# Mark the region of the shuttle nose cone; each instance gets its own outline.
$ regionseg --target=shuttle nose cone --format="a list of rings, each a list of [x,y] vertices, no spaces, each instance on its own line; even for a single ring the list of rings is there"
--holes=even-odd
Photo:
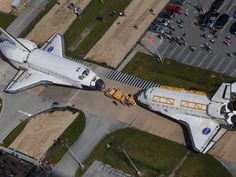
[[[101,90],[105,89],[105,84],[103,80],[99,79],[98,79],[95,84],[96,89]]]

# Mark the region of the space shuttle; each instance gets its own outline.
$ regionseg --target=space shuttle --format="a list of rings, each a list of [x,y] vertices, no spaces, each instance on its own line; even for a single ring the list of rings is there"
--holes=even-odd
[[[18,92],[40,85],[58,85],[77,88],[84,89],[100,90],[104,89],[105,85],[101,78],[96,75],[93,71],[84,65],[75,61],[69,59],[65,57],[64,50],[64,41],[62,36],[56,33],[50,37],[46,43],[39,48],[35,43],[26,39],[20,38],[15,38],[10,34],[6,31],[0,28],[0,54],[1,58],[17,69],[18,71],[14,77],[11,81],[7,86],[4,91],[8,93],[14,93]]]
[[[167,86],[162,86],[141,91],[137,96],[137,100],[139,104],[146,108],[160,113],[168,118],[176,121],[183,125],[187,128],[193,149],[198,152],[207,153],[220,138],[229,130],[236,130],[236,82],[232,83],[223,83],[218,89],[212,97],[209,97],[203,92],[192,90],[186,90],[182,88],[171,87]]]

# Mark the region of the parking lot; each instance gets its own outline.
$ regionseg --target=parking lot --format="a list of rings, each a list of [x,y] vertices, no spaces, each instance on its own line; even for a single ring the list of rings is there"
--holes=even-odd
[[[236,52],[236,35],[230,34],[229,31],[231,25],[236,21],[233,17],[233,14],[236,9],[236,0],[225,0],[222,4],[217,11],[221,14],[225,13],[231,16],[225,26],[217,31],[215,36],[211,33],[208,27],[203,28],[196,24],[197,19],[196,18],[199,14],[199,7],[202,7],[204,12],[208,11],[212,4],[213,0],[209,1],[201,0],[189,0],[185,2],[181,15],[176,13],[174,18],[170,20],[170,25],[173,28],[165,27],[165,31],[173,38],[179,38],[182,42],[180,43],[175,40],[172,41],[165,36],[162,44],[158,46],[158,51],[162,57],[168,58],[187,64],[206,69],[212,70],[217,72],[226,74],[232,76],[236,76],[236,55],[232,53]],[[231,44],[227,46],[224,42],[230,37]],[[210,50],[206,50],[203,45],[210,45]],[[182,20],[183,22],[181,27],[179,27],[178,20]],[[190,50],[190,46],[194,46],[195,50]],[[153,33],[154,35],[158,34]]]

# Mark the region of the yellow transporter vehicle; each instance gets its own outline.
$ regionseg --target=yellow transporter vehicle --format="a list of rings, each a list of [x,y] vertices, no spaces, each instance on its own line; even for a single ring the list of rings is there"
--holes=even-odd
[[[129,106],[135,106],[136,104],[136,103],[133,96],[125,92],[118,90],[120,89],[113,88],[109,88],[109,89],[105,91],[105,95],[109,97],[113,98],[119,101],[123,104],[127,104]]]

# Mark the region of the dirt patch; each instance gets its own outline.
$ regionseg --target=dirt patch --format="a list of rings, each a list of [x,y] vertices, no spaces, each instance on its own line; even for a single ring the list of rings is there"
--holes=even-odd
[[[0,12],[9,13],[11,12],[12,8],[11,6],[12,0],[0,0]]]
[[[60,112],[62,111],[56,111],[52,113],[43,113],[31,119],[24,129],[20,134],[10,146],[10,147],[14,148],[19,151],[31,156],[39,160],[41,160],[44,156],[47,151],[52,145],[54,142],[54,140],[58,138],[66,129],[73,121],[78,115],[78,113],[74,114],[72,112],[68,111]]]
[[[64,34],[66,31],[77,17],[71,10],[67,7],[70,1],[71,0],[60,0],[60,5],[56,4],[48,13],[48,14],[43,17],[29,34],[27,38],[33,41],[38,44],[41,44],[45,42],[49,37],[55,33],[57,33]],[[88,5],[91,0],[74,0],[79,6],[82,10]]]
[[[209,152],[211,154],[218,157],[234,163],[236,163],[235,142],[236,144],[236,133],[233,131],[228,131],[213,147]]]
[[[118,65],[124,58],[131,49],[141,37],[147,28],[161,10],[168,2],[167,0],[160,1],[152,0],[133,0],[130,4],[125,10],[127,17],[119,17],[113,24],[105,34],[89,52],[84,58],[96,61],[96,62],[105,63],[113,67],[117,67]],[[155,14],[155,15],[151,14],[149,10],[152,8]]]

